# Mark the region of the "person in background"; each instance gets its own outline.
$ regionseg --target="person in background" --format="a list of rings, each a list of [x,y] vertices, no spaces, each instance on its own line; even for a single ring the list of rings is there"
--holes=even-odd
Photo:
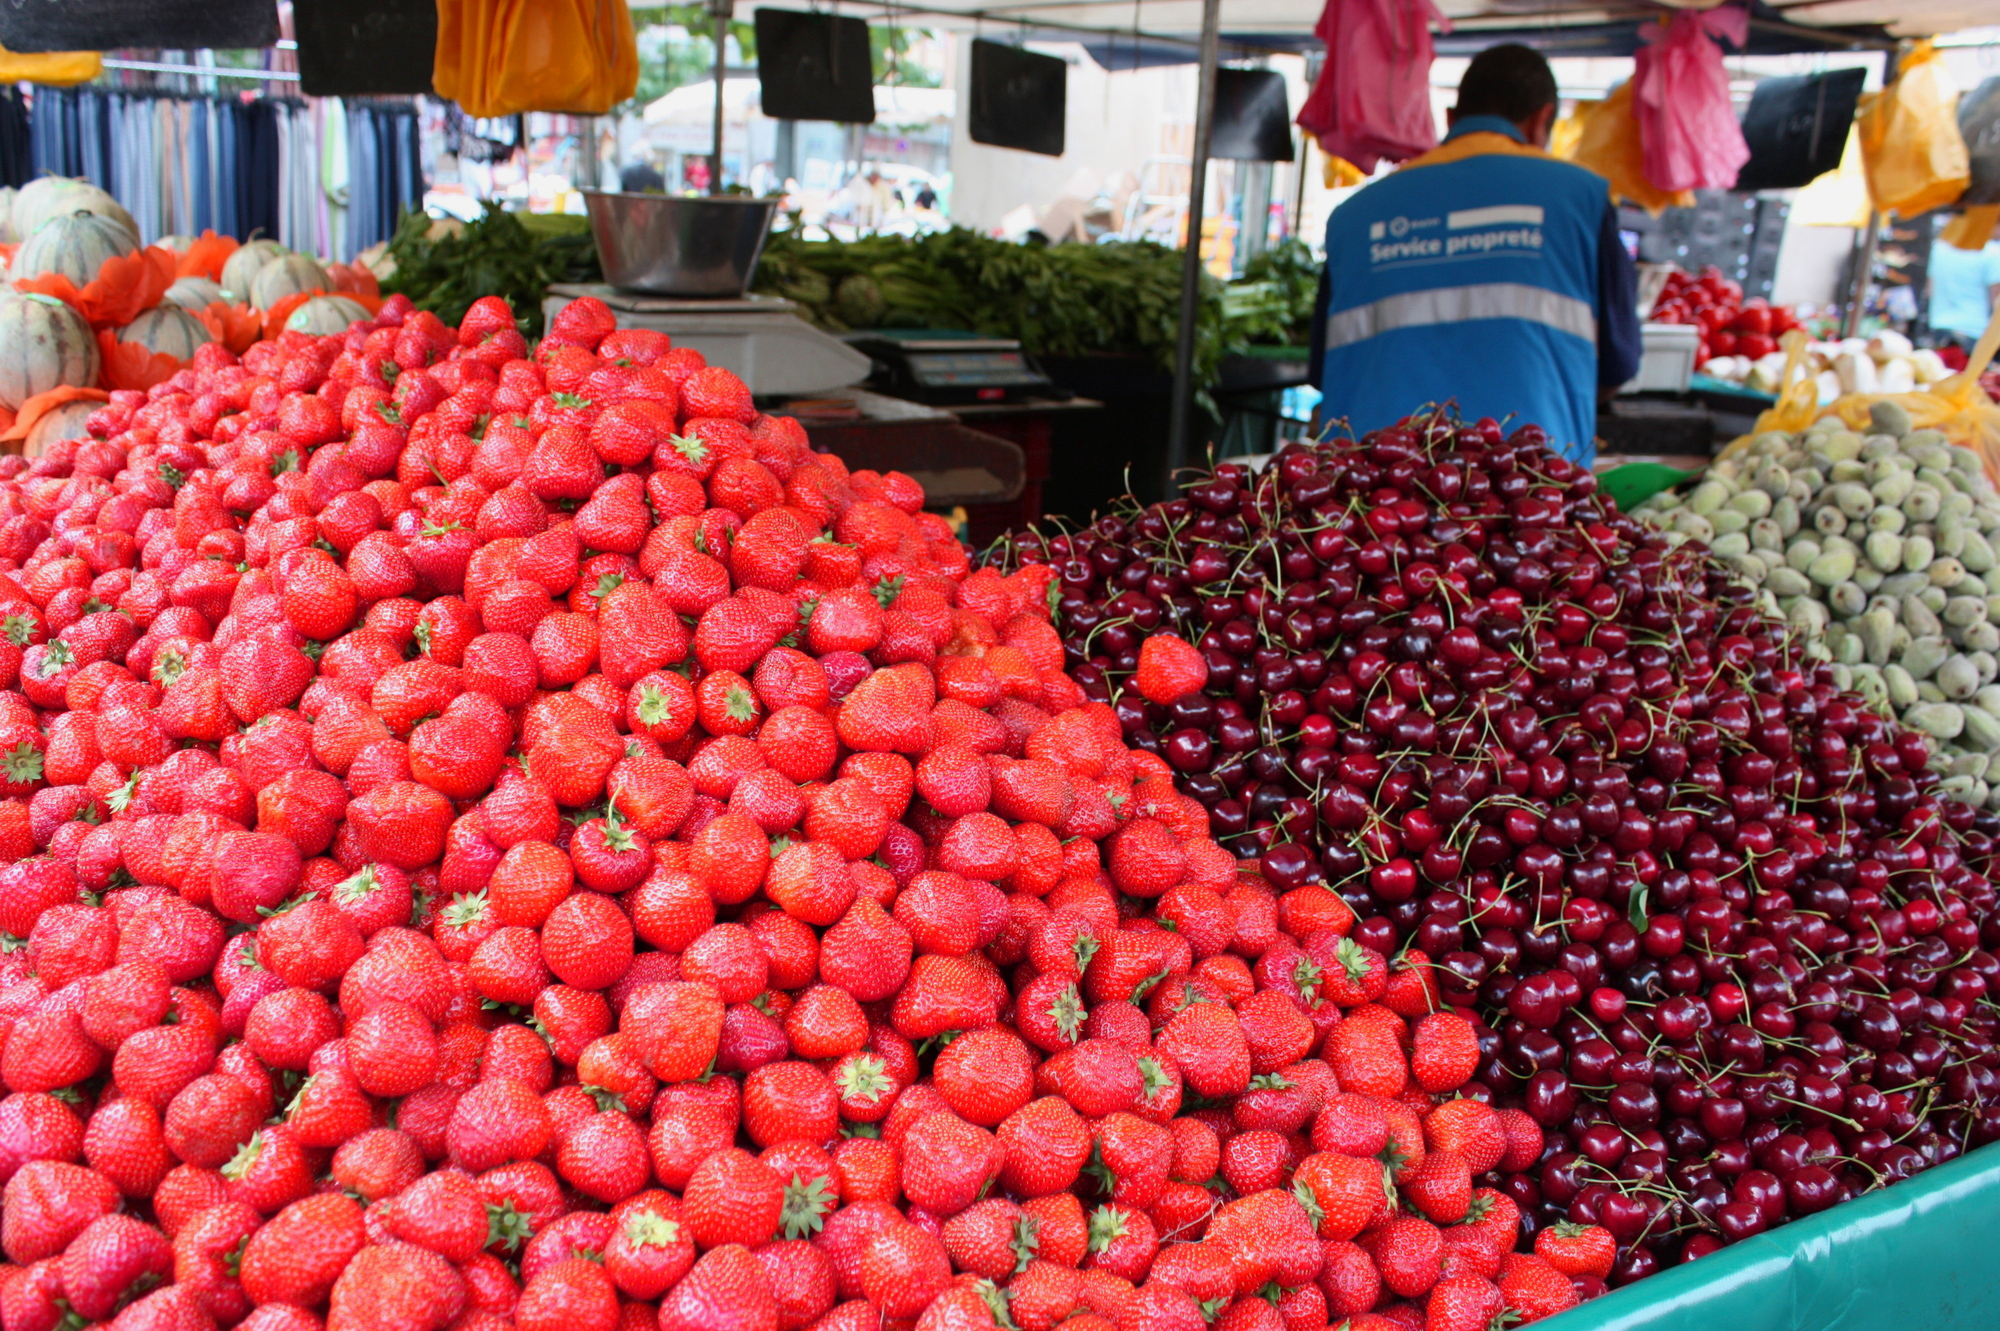
[[[664,193],[666,189],[665,177],[659,169],[648,163],[641,162],[625,166],[620,174],[620,189],[627,193]]]
[[[1481,51],[1464,74],[1443,144],[1348,198],[1330,217],[1313,337],[1322,421],[1345,420],[1356,435],[1386,426],[1427,403],[1455,400],[1463,416],[1540,425],[1553,450],[1587,467],[1594,461],[1596,406],[1636,374],[1641,352],[1634,263],[1622,243],[1605,179],[1583,168],[1550,157],[1545,149],[1557,109],[1557,86],[1545,58],[1525,45],[1503,44]]]
[[[927,182],[921,182],[918,187],[915,197],[915,205],[918,209],[927,211],[935,209],[938,203],[938,197],[931,185]]]
[[[1996,301],[2000,301],[2000,241],[1989,242],[1980,250],[1964,250],[1943,240],[1933,241],[1927,262],[1928,306],[1927,322],[1932,331],[1968,348],[1986,331]]]

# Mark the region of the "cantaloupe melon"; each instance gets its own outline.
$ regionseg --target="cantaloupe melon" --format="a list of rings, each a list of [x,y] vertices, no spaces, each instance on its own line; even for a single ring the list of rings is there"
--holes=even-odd
[[[104,261],[133,252],[137,247],[133,235],[114,219],[79,209],[71,214],[48,219],[19,247],[9,274],[14,280],[59,273],[80,288],[96,278]]]
[[[51,176],[38,179],[21,188],[15,200],[13,212],[14,227],[20,240],[30,239],[48,220],[80,211],[90,212],[118,221],[131,236],[130,248],[136,248],[139,240],[138,227],[130,214],[106,191],[84,180]]]
[[[105,404],[95,400],[76,400],[64,403],[43,414],[30,429],[23,443],[22,453],[30,459],[38,458],[56,441],[84,438],[87,434],[87,422],[91,414]]]
[[[65,303],[37,293],[0,298],[0,405],[15,411],[30,397],[60,386],[91,387],[100,372],[98,346],[86,321]]]
[[[163,303],[142,313],[117,331],[117,340],[122,343],[137,343],[156,353],[164,353],[184,362],[191,359],[196,348],[214,341],[206,326],[190,312],[178,305]]]
[[[311,298],[292,312],[285,321],[286,330],[319,335],[343,334],[353,322],[370,318],[367,309],[358,302],[346,296],[329,295]]]
[[[259,238],[245,242],[226,260],[220,276],[221,285],[229,291],[235,300],[247,301],[252,281],[263,266],[288,253],[285,248],[273,240]]]
[[[267,311],[286,297],[315,290],[332,291],[334,284],[331,278],[317,261],[305,255],[289,254],[261,267],[251,284],[248,298],[250,305],[262,311]]]
[[[202,310],[212,303],[229,301],[229,295],[221,284],[211,279],[197,276],[179,278],[163,294],[163,303],[169,303],[191,310]]]

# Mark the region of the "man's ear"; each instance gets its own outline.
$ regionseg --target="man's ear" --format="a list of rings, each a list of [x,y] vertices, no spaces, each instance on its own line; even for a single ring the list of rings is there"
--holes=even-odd
[[[1558,105],[1552,102],[1540,109],[1519,126],[1525,139],[1530,145],[1544,148],[1548,145]]]

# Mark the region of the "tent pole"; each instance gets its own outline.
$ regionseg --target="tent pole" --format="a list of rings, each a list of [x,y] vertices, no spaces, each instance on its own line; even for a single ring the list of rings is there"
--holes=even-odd
[[[1203,0],[1198,92],[1191,165],[1174,378],[1167,449],[1166,493],[1171,493],[1175,478],[1188,461],[1189,440],[1194,394],[1194,360],[1201,291],[1201,243],[1206,180],[1212,137],[1219,52],[1219,0]]]
[[[723,154],[725,105],[724,92],[726,76],[726,45],[734,0],[710,0],[709,10],[714,22],[714,112],[708,193],[712,196],[723,193]]]

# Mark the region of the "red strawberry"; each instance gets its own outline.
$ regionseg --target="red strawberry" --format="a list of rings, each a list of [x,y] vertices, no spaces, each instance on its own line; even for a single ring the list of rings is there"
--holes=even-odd
[[[915,1316],[943,1291],[950,1281],[950,1259],[940,1238],[906,1222],[896,1222],[883,1227],[869,1240],[860,1257],[860,1275],[863,1294],[889,1317],[903,1318]]]
[[[1610,1233],[1600,1226],[1561,1222],[1535,1233],[1534,1253],[1566,1275],[1606,1278],[1616,1258],[1616,1245]]]
[[[170,1277],[174,1269],[173,1249],[162,1232],[130,1216],[102,1215],[88,1225],[65,1249],[61,1261],[63,1288],[72,1311],[91,1320],[108,1318],[123,1301]]]
[[[1483,1331],[1499,1314],[1503,1306],[1503,1295],[1491,1282],[1468,1276],[1453,1276],[1441,1280],[1430,1290],[1426,1308],[1425,1331]]]
[[[466,1283],[454,1266],[435,1253],[405,1243],[385,1243],[362,1248],[333,1284],[326,1326],[330,1329],[380,1328],[384,1331],[430,1331],[452,1320],[464,1308],[467,1296]]]
[[[684,418],[712,417],[749,423],[756,415],[748,388],[736,375],[725,369],[713,366],[697,370],[681,384],[681,410]]]
[[[32,1160],[21,1166],[0,1195],[0,1244],[10,1261],[23,1265],[58,1255],[98,1217],[114,1211],[119,1205],[118,1191],[104,1176],[88,1168],[51,1160]]]
[[[777,1307],[768,1282],[756,1257],[741,1245],[725,1245],[706,1252],[660,1303],[658,1321],[661,1331],[777,1331]]]
[[[1175,633],[1154,633],[1146,636],[1141,645],[1133,684],[1148,701],[1159,704],[1171,703],[1188,693],[1200,691],[1208,681],[1208,665],[1200,652]]]
[[[712,1154],[695,1169],[682,1196],[682,1218],[696,1244],[710,1249],[729,1244],[763,1244],[777,1232],[784,1203],[785,1183],[747,1151],[723,1150]]]

